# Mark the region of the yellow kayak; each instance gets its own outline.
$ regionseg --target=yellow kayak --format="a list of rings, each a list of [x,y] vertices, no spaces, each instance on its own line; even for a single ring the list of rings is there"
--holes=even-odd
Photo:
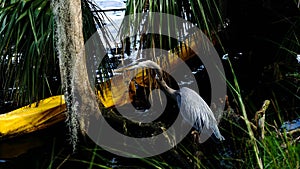
[[[5,138],[13,137],[19,135],[28,133],[49,127],[50,126],[61,121],[65,120],[66,116],[64,112],[66,111],[66,106],[65,101],[63,95],[58,95],[60,96],[55,96],[40,100],[37,105],[37,102],[31,104],[15,110],[8,113],[2,114],[0,116],[0,139]]]

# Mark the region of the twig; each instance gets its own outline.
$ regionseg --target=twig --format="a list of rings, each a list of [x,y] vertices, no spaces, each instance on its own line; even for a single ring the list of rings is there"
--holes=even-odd
[[[263,105],[261,109],[260,110],[256,112],[255,117],[255,121],[258,133],[259,136],[258,136],[260,140],[263,140],[264,139],[265,127],[264,129],[265,123],[265,112],[268,107],[270,103],[270,101],[269,100],[265,100]]]
[[[291,135],[297,132],[300,132],[300,128],[298,128],[287,132],[286,133]]]
[[[279,135],[282,139],[282,134],[278,129],[277,124],[276,126],[266,123],[265,122],[266,125],[273,128],[277,134],[277,138]]]
[[[58,169],[60,169],[65,162],[70,158],[70,153],[59,165],[57,168]]]
[[[250,121],[249,122],[251,126],[251,128],[252,126],[255,131],[257,130],[257,128],[255,124],[254,124]],[[246,121],[244,117],[242,116],[240,116],[241,119],[245,121]]]
[[[300,136],[298,137],[293,141],[296,142],[299,140],[300,140]]]

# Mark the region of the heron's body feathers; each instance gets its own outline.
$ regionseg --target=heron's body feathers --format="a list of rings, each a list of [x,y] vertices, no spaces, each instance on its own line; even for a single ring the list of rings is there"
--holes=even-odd
[[[212,133],[220,140],[224,140],[224,138],[221,134],[218,128],[217,124],[218,124],[215,118],[213,113],[209,107],[203,99],[193,90],[186,87],[182,87],[178,92],[180,96],[177,96],[177,102],[180,109],[180,112],[184,119],[198,131],[202,134],[211,135]]]

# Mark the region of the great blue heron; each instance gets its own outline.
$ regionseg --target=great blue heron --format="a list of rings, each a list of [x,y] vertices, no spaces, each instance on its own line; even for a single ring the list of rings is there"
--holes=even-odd
[[[166,83],[163,78],[163,73],[161,67],[156,63],[152,61],[148,60],[147,61],[143,61],[129,68],[131,70],[135,68],[139,68],[144,67],[154,69],[156,73],[156,79],[162,89],[173,99],[177,102],[179,109],[180,107],[180,112],[185,121],[191,125],[200,133],[207,132],[203,134],[209,135],[214,134],[217,139],[221,141],[225,139],[221,134],[217,125],[218,124],[216,120],[212,111],[204,100],[193,90],[189,88],[185,87],[180,88],[179,90],[175,90],[169,87]]]

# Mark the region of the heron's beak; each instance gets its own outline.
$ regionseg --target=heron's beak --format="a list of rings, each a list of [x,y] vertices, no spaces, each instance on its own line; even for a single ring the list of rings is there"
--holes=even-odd
[[[115,69],[114,68],[114,72],[118,73],[122,73],[126,71],[130,71],[138,68],[136,65],[138,64],[132,64],[130,65],[129,65]]]
[[[142,61],[140,62],[141,59],[124,67],[119,68],[114,70],[115,73],[121,73],[125,71],[129,71],[140,68],[149,68],[154,70],[156,75],[155,74],[155,79],[161,81],[163,81],[163,73],[159,65],[156,63],[150,60]]]
[[[125,65],[122,67],[115,69],[113,70],[117,73],[121,73],[125,71],[130,71],[141,68],[147,67],[147,64],[144,63],[147,63],[143,57],[142,59],[138,59],[134,61],[134,62],[127,65]],[[149,64],[148,66],[150,66]]]

